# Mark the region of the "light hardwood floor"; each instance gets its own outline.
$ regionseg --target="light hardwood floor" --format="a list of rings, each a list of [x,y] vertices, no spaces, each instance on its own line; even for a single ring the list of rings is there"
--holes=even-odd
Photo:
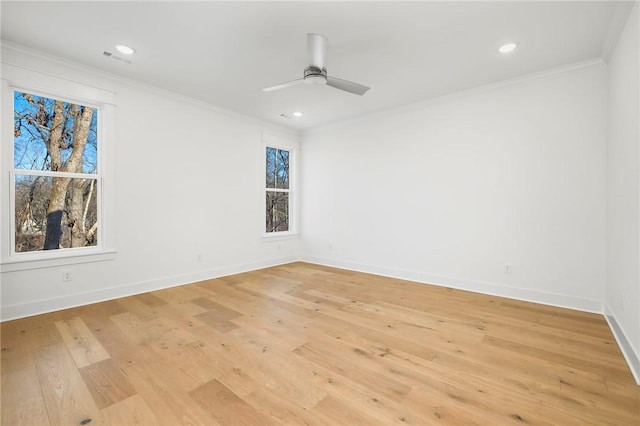
[[[296,263],[3,323],[1,329],[1,395],[2,425],[213,425],[322,424],[505,425],[511,424],[602,425],[640,425],[640,393],[603,316],[301,263]]]

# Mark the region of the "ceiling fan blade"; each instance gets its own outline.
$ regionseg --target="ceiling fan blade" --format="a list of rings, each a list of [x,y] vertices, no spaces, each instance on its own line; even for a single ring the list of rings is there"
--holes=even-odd
[[[327,85],[344,91],[358,95],[362,95],[366,93],[370,88],[366,86],[356,83],[332,77],[327,76]]]
[[[319,34],[309,33],[307,35],[307,45],[309,57],[309,65],[317,68],[321,70],[324,66],[326,54],[327,42],[327,38]]]
[[[298,79],[276,85],[268,87],[262,89],[262,91],[267,92],[283,89],[300,83],[304,82],[304,79]]]

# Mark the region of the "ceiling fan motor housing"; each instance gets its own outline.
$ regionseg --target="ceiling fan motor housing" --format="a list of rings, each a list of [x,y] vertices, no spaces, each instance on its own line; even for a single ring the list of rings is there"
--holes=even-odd
[[[320,84],[327,84],[327,73],[326,68],[323,67],[322,69],[311,66],[304,69],[304,79],[305,83]]]
[[[304,69],[303,79],[302,78],[261,89],[266,92],[287,88],[301,83],[321,85],[326,85],[343,91],[361,96],[369,90],[369,87],[353,82],[333,77],[327,76],[327,71],[324,66],[326,53],[327,41],[326,37],[318,34],[308,33],[307,38],[308,42],[307,47],[309,59],[309,66]]]

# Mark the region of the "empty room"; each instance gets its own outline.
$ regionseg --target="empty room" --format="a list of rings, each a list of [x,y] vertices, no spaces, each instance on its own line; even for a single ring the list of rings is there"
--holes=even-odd
[[[640,1],[254,1],[4,1],[0,1],[0,141],[0,215],[1,425],[45,425],[640,425]]]

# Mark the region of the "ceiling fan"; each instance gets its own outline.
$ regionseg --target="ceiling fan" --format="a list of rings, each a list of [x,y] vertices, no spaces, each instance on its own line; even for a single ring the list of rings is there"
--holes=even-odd
[[[282,89],[301,83],[316,84],[324,84],[353,94],[362,95],[366,93],[370,88],[366,86],[353,82],[333,77],[327,75],[327,71],[324,65],[326,54],[327,42],[327,38],[319,34],[307,33],[307,47],[309,58],[309,66],[304,69],[304,74],[303,78],[268,87],[261,90],[267,92]]]

